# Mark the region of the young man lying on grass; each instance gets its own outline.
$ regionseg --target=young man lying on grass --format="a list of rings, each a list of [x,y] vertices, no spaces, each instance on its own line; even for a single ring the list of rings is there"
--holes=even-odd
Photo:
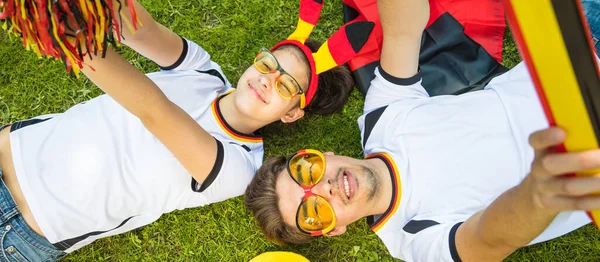
[[[525,64],[520,64],[507,73],[496,78],[482,91],[456,96],[430,97],[420,84],[418,58],[422,32],[428,19],[428,0],[379,0],[378,4],[384,35],[381,64],[367,94],[363,115],[358,119],[365,156],[364,160],[310,150],[301,150],[290,158],[276,157],[268,159],[259,170],[245,193],[245,204],[253,213],[266,238],[279,243],[305,243],[315,236],[336,236],[344,233],[348,225],[364,217],[394,257],[407,261],[500,261],[520,247],[556,238],[591,222],[583,210],[600,209],[600,198],[589,194],[600,191],[600,176],[570,178],[565,179],[561,174],[600,167],[600,151],[557,154],[552,149],[565,140],[565,133],[557,128],[550,129]]]
[[[179,36],[153,20],[143,7],[134,1],[138,17],[143,25],[134,35],[125,33],[123,43],[161,66],[162,71],[145,75],[112,50],[108,50],[106,57],[87,60],[82,72],[107,94],[75,106],[61,114],[46,115],[4,126],[0,134],[0,173],[3,182],[0,186],[2,252],[7,257],[18,260],[25,258],[31,261],[52,261],[100,238],[125,232],[153,222],[163,214],[174,210],[202,206],[241,195],[262,161],[263,155],[262,137],[255,131],[268,124],[277,121],[294,122],[306,113],[329,114],[339,110],[347,99],[353,83],[349,70],[334,63],[316,72],[307,55],[312,55],[318,44],[308,41],[306,45],[281,43],[274,51],[260,50],[253,64],[242,75],[234,88],[208,53],[195,43]]]

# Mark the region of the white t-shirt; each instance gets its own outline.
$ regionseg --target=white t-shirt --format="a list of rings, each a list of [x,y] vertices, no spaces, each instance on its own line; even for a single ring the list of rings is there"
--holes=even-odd
[[[546,128],[548,124],[526,67],[521,63],[510,71],[492,80],[485,90],[456,96],[444,96],[430,97],[421,85],[419,76],[409,79],[396,79],[378,69],[367,94],[364,113],[358,121],[362,134],[365,156],[382,158],[387,164],[393,179],[394,196],[389,208],[384,214],[368,217],[368,222],[387,247],[392,256],[407,261],[460,261],[454,242],[454,236],[459,225],[477,212],[484,209],[503,192],[519,184],[527,175],[534,157],[533,149],[528,145],[528,137],[531,133]],[[545,231],[531,243],[536,243],[560,236],[591,222],[583,211],[561,213]]]
[[[174,210],[201,206],[242,195],[263,159],[263,145],[261,136],[237,133],[222,118],[217,102],[224,95],[233,89],[217,64],[211,61],[208,53],[195,43],[184,39],[184,49],[179,60],[172,66],[148,75],[162,90],[168,98],[188,113],[200,125],[218,141],[218,156],[212,171],[202,185],[198,184],[166,147],[143,126],[140,120],[123,108],[109,96],[103,95],[75,106],[61,114],[43,116],[13,124],[10,135],[14,164],[19,184],[35,219],[48,240],[60,249],[71,252],[99,238],[122,233],[153,222],[163,214]]]

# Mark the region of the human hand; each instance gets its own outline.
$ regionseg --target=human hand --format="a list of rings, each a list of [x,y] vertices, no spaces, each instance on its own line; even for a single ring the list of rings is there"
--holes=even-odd
[[[592,169],[600,168],[600,150],[594,150],[579,152],[557,153],[555,148],[565,141],[566,133],[560,128],[554,127],[536,132],[530,136],[529,142],[535,151],[535,156],[530,173],[520,186],[529,191],[535,206],[550,211],[557,212],[567,210],[592,210],[600,208],[600,195],[595,193],[600,192],[600,172],[593,175],[576,177],[564,175]]]

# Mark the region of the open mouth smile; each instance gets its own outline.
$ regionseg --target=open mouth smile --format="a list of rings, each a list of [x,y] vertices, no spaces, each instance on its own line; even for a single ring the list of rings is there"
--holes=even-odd
[[[346,170],[344,170],[341,175],[341,176],[339,180],[339,192],[343,195],[345,199],[344,200],[348,201],[352,200],[355,195],[357,187],[357,184],[354,175],[350,172]]]

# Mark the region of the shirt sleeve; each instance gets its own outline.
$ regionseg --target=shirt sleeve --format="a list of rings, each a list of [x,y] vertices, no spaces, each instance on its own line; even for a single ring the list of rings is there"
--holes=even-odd
[[[455,239],[456,231],[463,222],[452,223],[439,224],[427,228],[415,233],[401,232],[407,235],[403,242],[395,243],[399,246],[394,247],[399,254],[395,257],[409,261],[432,261],[455,262],[460,262],[461,260],[456,249]],[[391,247],[388,248],[392,254]]]
[[[389,105],[395,102],[407,99],[413,99],[428,98],[429,96],[426,90],[422,86],[421,76],[420,72],[410,78],[397,78],[385,72],[380,66],[375,69],[375,78],[372,80],[371,85],[367,93],[365,101],[365,108],[364,112],[367,113],[378,108]]]
[[[255,174],[257,167],[253,160],[251,153],[245,150],[242,146],[235,144],[224,143],[216,139],[217,143],[217,158],[211,171],[205,180],[201,184],[192,182],[192,190],[205,195],[207,200],[206,204],[219,202],[242,195]]]
[[[161,67],[162,70],[206,70],[212,68],[213,63],[209,54],[200,46],[194,42],[187,39],[181,37],[183,44],[183,48],[182,52],[180,56],[174,64],[165,67]]]

